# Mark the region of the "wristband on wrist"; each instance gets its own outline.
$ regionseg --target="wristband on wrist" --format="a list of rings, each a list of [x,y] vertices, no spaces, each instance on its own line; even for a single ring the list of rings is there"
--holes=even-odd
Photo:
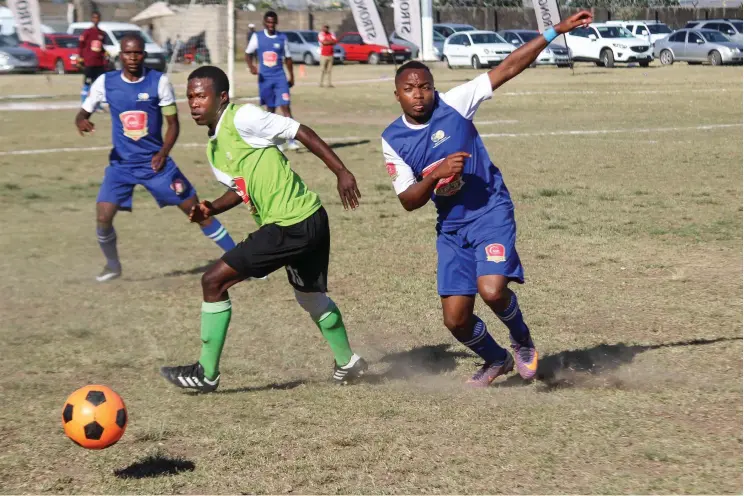
[[[550,28],[546,30],[543,32],[543,36],[546,40],[549,45],[558,35],[554,27],[550,27]]]

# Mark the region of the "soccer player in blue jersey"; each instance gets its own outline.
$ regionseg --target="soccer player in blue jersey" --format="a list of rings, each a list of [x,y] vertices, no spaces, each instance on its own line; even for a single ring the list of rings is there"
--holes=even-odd
[[[254,33],[249,42],[245,52],[246,62],[252,74],[258,76],[258,80],[260,104],[266,107],[268,111],[274,113],[278,112],[285,117],[292,117],[290,106],[290,89],[294,84],[293,66],[286,35],[275,30],[279,20],[277,14],[271,10],[265,13],[263,21],[265,30]],[[295,150],[299,147],[294,140],[287,140],[286,149]],[[284,66],[285,64],[289,75],[285,74]]]
[[[444,323],[455,338],[482,358],[486,364],[468,381],[472,386],[487,387],[497,377],[513,370],[514,358],[491,337],[484,322],[473,313],[476,293],[492,309],[509,330],[519,374],[525,379],[532,379],[537,372],[538,354],[514,293],[508,286],[510,282],[524,283],[523,269],[516,248],[516,228],[513,204],[500,172],[491,160],[472,120],[480,104],[492,96],[493,91],[529,67],[543,49],[559,35],[592,22],[592,13],[582,11],[568,18],[510,54],[499,66],[469,82],[444,93],[437,93],[430,70],[421,62],[411,62],[400,67],[396,74],[395,93],[404,114],[387,127],[382,136],[382,146],[388,172],[392,178],[395,191],[404,208],[409,211],[423,207],[431,198],[437,209],[438,290],[442,302]]]
[[[112,121],[112,148],[109,158],[110,164],[107,168],[98,194],[96,207],[98,240],[107,264],[96,280],[103,282],[120,277],[122,270],[117,249],[117,237],[113,225],[113,218],[118,210],[131,211],[133,190],[136,185],[142,185],[150,192],[160,206],[177,205],[187,216],[199,202],[195,189],[169,156],[179,134],[179,123],[173,89],[165,74],[144,68],[145,42],[139,35],[128,35],[122,38],[120,56],[123,67],[121,71],[108,72],[96,79],[75,120],[80,135],[94,131],[94,125],[89,119],[97,105],[104,101],[109,104]],[[216,218],[209,218],[199,223],[203,233],[225,251],[231,250],[235,244],[226,230]],[[168,124],[164,140],[161,131],[163,120]]]

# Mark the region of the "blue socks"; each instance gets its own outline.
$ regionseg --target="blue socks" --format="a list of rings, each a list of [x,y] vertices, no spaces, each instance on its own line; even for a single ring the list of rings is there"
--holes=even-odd
[[[118,257],[117,246],[116,247],[117,238],[116,233],[113,227],[108,229],[97,227],[96,231],[97,233],[98,242],[106,259],[108,268],[121,270],[121,265]]]
[[[474,323],[470,337],[464,339],[456,338],[462,343],[483,359],[487,364],[502,363],[506,360],[507,351],[496,343],[488,331],[485,323],[477,316],[473,314]]]
[[[216,243],[223,251],[227,252],[236,246],[233,240],[227,231],[217,218],[212,218],[212,222],[205,227],[200,227],[204,235]]]
[[[503,312],[495,312],[501,321],[506,325],[510,332],[512,339],[517,343],[521,345],[527,345],[531,343],[530,331],[525,323],[520,309],[518,303],[516,294],[512,294],[510,304]]]
[[[86,84],[84,84],[81,91],[81,103],[85,103],[84,102],[87,97],[89,93],[90,85]]]

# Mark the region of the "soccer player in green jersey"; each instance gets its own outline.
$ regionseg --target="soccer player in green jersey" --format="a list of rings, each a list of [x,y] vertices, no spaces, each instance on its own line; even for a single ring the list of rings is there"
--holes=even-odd
[[[203,300],[201,314],[201,330],[202,348],[199,360],[195,364],[161,368],[161,374],[175,386],[209,393],[218,387],[220,378],[219,363],[231,316],[231,303],[227,289],[248,278],[263,277],[284,266],[299,305],[309,314],[330,346],[335,359],[332,379],[337,383],[345,384],[364,374],[368,364],[352,351],[340,311],[332,300],[326,295],[330,245],[328,218],[319,198],[290,167],[288,160],[276,146],[285,140],[297,139],[326,164],[337,177],[338,189],[344,208],[357,208],[361,196],[354,177],[328,145],[311,129],[287,117],[267,112],[253,105],[237,105],[229,102],[229,80],[222,70],[213,66],[203,66],[192,72],[188,77],[187,95],[192,118],[199,125],[208,127],[207,156],[217,180],[229,188],[225,194],[212,202],[203,201],[192,209],[190,220],[196,223],[244,203],[260,227],[210,267],[202,278]]]

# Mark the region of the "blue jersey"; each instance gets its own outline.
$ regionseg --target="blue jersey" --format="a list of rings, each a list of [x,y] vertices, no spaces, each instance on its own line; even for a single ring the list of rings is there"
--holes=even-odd
[[[400,194],[413,184],[429,174],[448,156],[457,152],[466,152],[471,155],[465,162],[462,174],[456,177],[440,180],[432,196],[438,215],[438,227],[444,232],[453,232],[493,210],[498,209],[509,211],[513,210],[512,202],[499,170],[492,162],[472,119],[480,103],[492,97],[492,90],[488,74],[483,74],[472,81],[457,87],[444,94],[437,93],[432,117],[426,125],[412,125],[402,117],[397,119],[382,133],[382,146],[388,172],[392,178],[396,194]]]
[[[152,157],[163,147],[162,130],[163,119],[161,107],[175,103],[172,87],[163,73],[146,69],[142,78],[134,82],[124,79],[121,71],[108,72],[98,78],[91,88],[90,94],[82,106],[86,111],[92,112],[98,104],[104,101],[108,103],[112,120],[112,138],[113,148],[110,153],[110,162],[115,165],[125,165],[131,167],[144,167],[149,168]]]
[[[283,65],[284,59],[290,57],[286,34],[277,32],[273,35],[269,35],[265,30],[254,33],[245,52],[251,55],[255,53],[259,63],[259,74],[262,78],[271,80],[280,79],[286,80],[286,76]]]

